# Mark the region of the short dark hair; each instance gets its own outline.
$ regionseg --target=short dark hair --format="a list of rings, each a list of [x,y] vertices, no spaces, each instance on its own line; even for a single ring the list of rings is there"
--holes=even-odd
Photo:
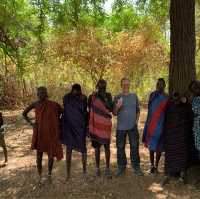
[[[106,80],[102,79],[100,79],[97,83],[96,87],[97,89],[106,88],[107,84]]]
[[[191,82],[188,87],[191,92],[193,85],[197,84],[197,82],[198,81],[195,80],[191,81]]]
[[[43,86],[41,86],[37,88],[37,92],[47,93],[47,88]]]
[[[79,84],[74,84],[73,83],[71,92],[75,91],[80,92],[82,92],[81,87],[81,85]]]
[[[179,92],[173,92],[172,96],[173,94],[173,97],[177,98],[181,95],[180,94]]]
[[[81,85],[79,84],[73,84],[72,86],[71,93],[75,91],[79,93],[82,93]]]
[[[158,81],[162,81],[165,85],[165,81],[164,78],[158,78],[157,82]]]
[[[47,88],[43,86],[41,86],[37,88],[37,93],[38,97],[40,97],[44,98],[48,97],[48,95]]]

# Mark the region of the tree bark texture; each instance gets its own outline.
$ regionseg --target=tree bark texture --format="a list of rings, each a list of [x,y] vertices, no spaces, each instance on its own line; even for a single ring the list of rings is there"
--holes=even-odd
[[[171,0],[170,7],[170,27],[171,33],[170,37],[171,47],[170,55],[169,78],[169,92],[177,91],[182,93],[188,91],[188,86],[191,81],[195,79],[196,72],[195,67],[195,48],[196,44],[195,39],[195,0]]]

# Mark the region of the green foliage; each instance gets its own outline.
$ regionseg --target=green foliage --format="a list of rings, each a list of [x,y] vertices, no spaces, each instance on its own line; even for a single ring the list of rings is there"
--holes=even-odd
[[[133,5],[127,4],[128,5],[123,5],[119,10],[119,5],[117,6],[116,4],[115,6],[111,15],[111,17],[110,15],[105,23],[107,29],[109,29],[114,32],[127,31],[133,31],[139,27],[143,20],[143,16],[138,15],[137,11],[136,10]]]
[[[20,75],[23,75],[24,67],[23,60],[26,55],[27,52],[24,51],[24,49],[27,49],[27,46],[31,38],[31,33],[34,29],[34,18],[32,14],[32,9],[28,2],[21,0],[15,1],[17,0],[6,1],[8,0],[2,0],[4,1],[0,3],[0,10],[2,11],[0,17],[0,31],[1,37],[0,42],[0,46],[3,51],[3,53],[11,58],[14,63],[16,63]]]
[[[137,3],[138,7],[142,13],[146,15],[151,17],[154,21],[155,22],[162,26],[168,21],[169,17],[169,4],[170,0],[137,0]]]
[[[109,89],[115,93],[119,92],[120,86],[119,80],[122,76],[127,75],[133,80],[132,88],[137,91],[141,98],[146,98],[149,91],[154,88],[154,83],[161,72],[162,76],[167,76],[167,65],[169,45],[164,36],[162,29],[168,18],[168,1],[164,0],[160,2],[151,0],[144,2],[141,1],[136,5],[133,0],[115,0],[113,4],[111,12],[107,13],[104,9],[105,0],[1,0],[0,5],[0,67],[2,66],[6,69],[0,71],[0,77],[6,78],[15,77],[22,89],[24,99],[24,93],[32,93],[35,86],[42,85],[48,86],[50,89],[64,87],[67,83],[68,90],[72,82],[79,82],[84,88],[86,93],[90,92],[95,88],[95,84],[98,79],[102,77],[108,81]],[[19,86],[13,85],[14,90],[18,90]]]
[[[61,29],[70,30],[76,29],[85,26],[89,25],[90,26],[98,26],[102,24],[104,20],[105,16],[105,13],[103,9],[104,1],[105,0],[64,0],[66,1],[62,2],[57,1],[55,5],[55,2],[53,7],[56,12],[53,17],[54,25],[58,25]]]

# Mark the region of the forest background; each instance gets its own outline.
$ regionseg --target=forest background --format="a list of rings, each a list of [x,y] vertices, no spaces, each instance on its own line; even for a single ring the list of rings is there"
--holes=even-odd
[[[63,96],[70,88],[73,83],[81,83],[85,94],[91,93],[95,88],[96,82],[101,78],[107,79],[108,84],[108,89],[114,95],[120,91],[120,80],[123,76],[127,76],[131,79],[132,87],[142,101],[146,101],[150,92],[154,89],[156,81],[158,77],[164,77],[167,82],[168,77],[170,50],[169,0],[61,0],[1,0],[0,7],[0,106],[11,108],[28,102],[35,97],[35,88],[42,85],[48,87],[50,97],[57,101],[61,102]],[[200,76],[200,1],[196,1],[196,64],[197,80]]]

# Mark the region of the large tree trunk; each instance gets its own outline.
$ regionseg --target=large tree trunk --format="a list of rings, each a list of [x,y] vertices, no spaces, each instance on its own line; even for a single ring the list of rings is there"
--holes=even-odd
[[[170,10],[171,30],[171,36],[170,40],[171,44],[170,60],[169,75],[169,92],[178,91],[182,93],[188,91],[188,86],[192,80],[194,80],[196,75],[195,64],[195,48],[196,44],[195,39],[195,0],[171,0]],[[199,174],[200,168],[199,164],[198,166],[193,166],[188,169],[187,172],[186,182],[196,185],[200,182]]]
[[[169,92],[172,93],[173,91],[186,92],[188,88],[190,82],[195,79],[195,0],[171,0],[170,10],[171,32],[171,36],[170,40],[171,44],[170,63],[169,72]]]

